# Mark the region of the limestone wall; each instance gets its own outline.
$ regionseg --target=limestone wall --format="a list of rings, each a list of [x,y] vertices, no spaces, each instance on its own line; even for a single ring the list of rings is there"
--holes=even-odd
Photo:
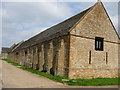
[[[85,15],[85,17],[81,19],[81,21],[77,24],[76,25],[73,30],[72,29],[70,33],[74,35],[77,35],[83,37],[95,39],[93,38],[98,37],[103,37],[105,41],[116,42],[118,42],[119,39],[115,29],[112,23],[105,10],[101,3],[97,3],[95,7],[86,14],[88,15]]]
[[[69,36],[62,36],[64,37],[55,38],[49,41],[46,41],[41,43],[24,49],[10,53],[9,58],[10,59],[15,62],[21,64],[19,65],[24,65],[24,66],[32,68],[40,71],[45,72],[49,74],[55,75],[66,76],[66,77],[68,76],[69,54]]]
[[[8,57],[8,53],[2,53],[2,58],[7,58]]]
[[[102,4],[101,3],[97,3],[87,14],[84,18],[82,18],[81,22],[77,23],[76,25],[70,33],[71,34],[70,39],[70,68],[69,77],[72,78],[86,78],[105,77],[117,77],[118,75],[118,45],[119,39],[117,34],[106,12]],[[104,38],[104,50],[102,51],[96,51],[95,48],[95,37],[99,37]]]
[[[95,48],[95,41],[94,39],[80,38],[82,37],[71,36],[70,43],[71,41],[70,46],[70,65],[69,70],[70,68],[69,77],[72,78],[87,78],[104,77],[118,77],[118,44],[106,42],[104,42],[104,51],[96,51]]]

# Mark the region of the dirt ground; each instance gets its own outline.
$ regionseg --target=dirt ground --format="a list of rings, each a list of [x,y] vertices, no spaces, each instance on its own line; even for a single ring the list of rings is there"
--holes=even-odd
[[[25,71],[14,66],[4,61],[0,60],[0,87],[2,86],[2,88],[115,88],[119,87],[117,85],[115,86],[85,86],[87,87],[83,86],[71,86],[65,85],[61,83],[54,81],[44,77],[37,75],[27,71]],[[1,70],[2,67],[2,71]],[[2,75],[1,73],[2,72]]]

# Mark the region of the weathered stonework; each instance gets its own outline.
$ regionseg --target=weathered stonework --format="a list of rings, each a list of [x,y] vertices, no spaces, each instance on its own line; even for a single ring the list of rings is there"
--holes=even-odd
[[[50,75],[50,69],[52,68],[53,58],[53,43],[51,41],[49,44],[50,46],[48,47],[50,47],[48,51],[48,72]]]
[[[107,42],[104,42],[104,51],[96,51],[94,46],[95,44],[95,40],[84,38],[73,36],[71,36],[70,53],[70,65],[69,69],[70,69],[69,73],[69,77],[72,78],[87,78],[104,77],[117,77],[118,75],[118,44],[111,43]],[[90,50],[91,52],[91,59],[90,58]],[[91,60],[91,62],[91,63],[88,62]],[[107,56],[106,54],[107,52]]]
[[[44,52],[43,43],[41,46],[40,59],[40,69],[38,70],[43,71],[44,59]]]
[[[119,39],[108,17],[104,9],[101,4],[102,3],[98,3],[85,17],[71,32],[70,43],[70,65],[69,70],[70,68],[69,77],[72,78],[87,78],[104,77],[117,77],[118,75],[118,41]],[[95,48],[95,37],[100,37],[104,38],[104,50],[102,51],[96,51]]]
[[[97,2],[95,5],[81,13],[57,25],[52,27],[45,31],[26,41],[20,45],[8,55],[8,58],[22,65],[38,70],[42,72],[45,72],[49,74],[63,76],[71,78],[87,78],[106,77],[110,77],[108,78],[114,77],[118,77],[118,61],[120,57],[118,57],[120,50],[118,51],[120,47],[120,40],[116,32],[114,27],[111,22],[101,2]],[[95,37],[99,37],[104,38],[104,50],[102,51],[96,51],[95,48]]]
[[[8,57],[8,53],[2,53],[2,58],[7,58]]]

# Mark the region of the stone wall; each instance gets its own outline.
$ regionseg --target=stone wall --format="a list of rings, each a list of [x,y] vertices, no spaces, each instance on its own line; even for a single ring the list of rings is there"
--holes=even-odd
[[[71,34],[70,39],[70,68],[69,77],[72,78],[86,78],[105,77],[117,77],[118,75],[118,43],[119,39],[115,30],[108,16],[101,3],[97,3],[95,7],[90,10],[87,14],[74,28],[70,33]],[[95,37],[100,37],[104,38],[104,50],[102,51],[96,51],[95,48]]]
[[[82,20],[77,24],[76,25],[70,33],[74,35],[77,35],[83,37],[95,39],[93,38],[97,37],[103,37],[105,41],[114,42],[118,42],[119,40],[117,33],[111,21],[110,20],[110,19],[107,14],[105,10],[104,9],[104,8],[101,3],[98,3],[93,9],[92,7],[92,11],[91,9],[83,19],[82,17]]]
[[[62,36],[62,37],[51,39],[53,40],[47,41],[46,41],[37,45],[32,46],[18,51],[13,51],[15,52],[10,53],[9,58],[10,59],[15,62],[20,64],[21,65],[35,69],[40,71],[45,72],[49,74],[55,75],[66,76],[66,77],[68,76],[69,54],[69,36]]]
[[[2,53],[1,56],[2,54],[1,58],[7,58],[8,57],[8,53]]]
[[[69,74],[69,78],[88,78],[105,77],[118,77],[118,44],[106,42],[104,42],[104,51],[96,51],[95,48],[95,41],[94,39],[80,38],[82,37],[71,36],[70,39],[71,37],[70,43],[71,41],[70,46],[70,63],[69,67],[70,71]]]

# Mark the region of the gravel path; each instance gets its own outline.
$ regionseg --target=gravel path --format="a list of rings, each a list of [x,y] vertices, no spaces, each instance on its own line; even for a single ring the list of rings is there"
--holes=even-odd
[[[0,87],[2,86],[4,88],[118,88],[118,86],[117,85],[113,86],[70,86],[62,84],[63,83],[56,82],[47,78],[37,75],[27,71],[25,71],[16,67],[17,66],[14,66],[4,61],[0,60]]]

